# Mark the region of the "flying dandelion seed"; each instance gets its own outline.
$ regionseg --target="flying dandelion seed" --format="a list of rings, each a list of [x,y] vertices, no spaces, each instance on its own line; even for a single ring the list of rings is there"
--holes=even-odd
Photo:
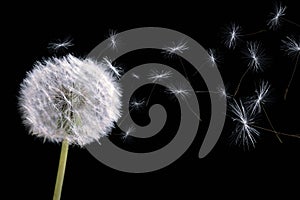
[[[247,48],[248,52],[246,54],[247,58],[250,60],[248,64],[248,65],[252,70],[253,71],[257,72],[259,71],[263,71],[263,67],[265,60],[266,62],[265,54],[264,50],[261,48],[261,44],[258,42],[248,42],[247,44]]]
[[[289,88],[292,82],[297,68],[300,52],[300,42],[299,38],[296,42],[295,38],[291,37],[286,37],[286,40],[282,40],[283,46],[282,44],[282,49],[290,56],[296,56],[296,60],[291,77],[287,86],[286,91],[285,89],[284,99],[286,100]]]
[[[256,42],[248,42],[247,45],[247,50],[249,50],[245,53],[247,57],[250,61],[249,61],[247,70],[245,70],[245,71],[241,77],[238,84],[234,94],[235,97],[238,92],[241,84],[243,80],[247,73],[251,70],[255,72],[263,71],[263,69],[266,59],[264,51],[261,47],[260,43]]]
[[[172,94],[179,98],[181,98],[186,104],[188,108],[194,115],[199,121],[202,121],[200,117],[193,109],[190,105],[187,99],[190,95],[191,90],[186,89],[186,86],[181,84],[180,85],[179,87],[174,85],[169,85],[166,91],[164,91],[168,94]]]
[[[135,132],[135,127],[134,126],[130,126],[123,134],[122,139],[125,143],[125,141],[130,134],[134,132]]]
[[[171,71],[167,71],[163,70],[159,71],[155,69],[153,70],[151,70],[150,74],[147,76],[149,76],[148,78],[150,81],[151,79],[153,83],[157,83],[158,81],[162,81],[162,80],[170,78],[172,74]],[[148,100],[147,100],[146,104],[147,106],[149,102],[155,87],[155,85],[153,85],[149,96],[148,95]]]
[[[130,109],[131,107],[130,111],[131,110],[135,109],[133,110],[139,110],[143,107],[144,107],[146,102],[145,101],[144,99],[138,100],[135,98],[130,102]]]
[[[268,102],[269,102],[268,98],[269,92],[271,86],[270,85],[267,81],[261,81],[259,85],[258,89],[255,90],[256,95],[248,100],[247,104],[249,104],[249,108],[251,109],[251,114],[258,113],[260,113],[262,109],[262,105],[263,105]]]
[[[64,40],[59,40],[56,42],[52,42],[48,44],[48,49],[50,49],[56,51],[62,50],[62,49],[66,50],[70,47],[75,45],[72,43],[72,39],[66,39]]]
[[[118,42],[117,36],[117,32],[112,30],[111,30],[109,34],[109,47],[113,49],[113,50],[117,50],[117,46],[119,41]]]
[[[225,98],[225,99],[231,96],[229,95],[228,95],[225,88],[223,87],[219,87],[221,86],[217,87],[217,95],[218,93],[221,98]]]
[[[174,42],[172,42],[173,46],[166,47],[161,50],[164,50],[166,54],[171,56],[176,54],[180,54],[185,53],[183,52],[189,49],[188,45],[187,47],[187,42],[180,42],[177,44]]]
[[[186,100],[186,98],[190,96],[190,91],[186,89],[184,89],[186,88],[182,86],[178,87],[174,85],[170,85],[170,87],[169,85],[166,91],[169,94],[173,94],[178,97],[183,98],[181,99]]]
[[[232,112],[233,116],[231,117],[234,122],[236,122],[236,127],[233,131],[232,136],[234,144],[243,146],[243,148],[247,147],[247,149],[250,149],[250,146],[254,148],[256,143],[256,138],[260,137],[260,132],[256,130],[256,129],[252,127],[255,121],[255,115],[251,115],[251,112],[247,111],[240,100],[238,103],[234,98],[233,102],[229,104],[230,111]]]
[[[140,76],[134,73],[130,74],[133,75],[131,76],[137,79],[140,79]]]
[[[282,40],[283,46],[282,44],[282,49],[288,54],[286,55],[293,56],[297,56],[299,54],[300,50],[300,39],[297,40],[293,37],[286,37],[286,39],[284,40]]]
[[[270,101],[268,97],[271,86],[270,85],[267,81],[261,81],[259,85],[258,89],[255,90],[256,95],[248,100],[246,103],[247,105],[248,103],[248,107],[251,111],[251,114],[259,113],[262,111],[263,111],[267,120],[273,131],[276,135],[277,139],[282,143],[282,141],[274,127],[268,114],[265,108],[264,107],[265,104]]]
[[[225,37],[225,46],[230,49],[234,49],[236,46],[237,40],[239,39],[241,31],[241,27],[237,25],[234,23],[233,23],[228,27],[226,28]]]
[[[102,64],[105,66],[106,66],[113,71],[115,75],[119,78],[121,77],[121,70],[116,67],[112,65],[112,61],[107,57],[104,57],[103,60]]]
[[[217,66],[218,58],[216,56],[215,50],[213,49],[208,49],[209,59],[210,62],[212,67],[216,67]]]
[[[164,80],[165,79],[166,79],[170,78],[172,74],[171,71],[167,71],[163,70],[159,71],[154,69],[155,70],[151,70],[151,71],[148,78],[150,81],[151,79],[153,83]]]
[[[274,30],[278,28],[280,26],[280,22],[283,15],[284,17],[286,9],[288,7],[284,6],[280,5],[282,4],[277,4],[275,7],[275,11],[270,13],[271,17],[267,24],[269,27],[269,28]]]

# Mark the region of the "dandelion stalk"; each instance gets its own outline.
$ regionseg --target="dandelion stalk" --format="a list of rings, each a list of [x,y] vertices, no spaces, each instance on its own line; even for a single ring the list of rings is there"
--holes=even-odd
[[[252,124],[251,126],[255,128],[260,129],[265,131],[270,132],[281,135],[286,136],[297,138],[299,138],[300,140],[300,135],[298,134],[289,134],[281,132],[273,131],[275,130],[270,129],[255,125]]]
[[[281,19],[284,21],[288,22],[289,23],[298,27],[299,29],[300,27],[300,25],[297,23],[288,19],[282,17]]]
[[[244,73],[240,79],[240,80],[234,93],[233,97],[235,97],[238,92],[243,79],[244,79],[245,75],[247,74],[250,69],[249,67]]]
[[[276,135],[276,136],[280,143],[283,143],[280,137],[279,136],[279,135],[275,129],[266,111],[266,110],[262,104],[261,106],[263,111],[266,117],[269,124]]]
[[[297,66],[299,58],[299,56],[300,54],[298,53],[294,67],[292,74],[286,89],[285,92],[284,96],[284,100],[286,100],[289,88],[292,82],[294,75],[296,71]]]
[[[61,152],[60,157],[59,164],[56,181],[54,193],[53,200],[59,200],[61,196],[62,189],[64,177],[66,164],[67,160],[68,150],[68,141],[66,140],[65,139],[62,143]]]
[[[257,32],[248,33],[240,35],[242,37],[246,37],[260,34],[268,31],[265,29],[261,29],[263,30],[255,31]]]

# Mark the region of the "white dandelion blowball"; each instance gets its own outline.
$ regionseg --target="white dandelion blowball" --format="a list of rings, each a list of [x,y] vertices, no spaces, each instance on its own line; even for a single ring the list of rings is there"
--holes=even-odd
[[[121,93],[119,85],[116,78],[111,71],[100,63],[90,59],[80,59],[70,55],[60,58],[51,58],[42,62],[37,62],[32,71],[27,73],[27,76],[22,83],[19,98],[19,105],[24,125],[28,126],[30,134],[55,142],[60,142],[66,139],[69,144],[74,144],[82,146],[97,140],[108,134],[120,116],[121,100]]]

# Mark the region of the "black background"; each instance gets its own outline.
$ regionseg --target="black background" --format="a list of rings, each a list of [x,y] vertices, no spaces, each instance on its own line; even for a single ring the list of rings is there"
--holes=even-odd
[[[223,29],[229,22],[235,22],[241,25],[244,33],[254,32],[266,27],[268,16],[274,6],[274,1],[239,1],[213,1],[196,4],[185,2],[169,2],[163,5],[159,2],[149,1],[127,4],[101,2],[93,3],[84,2],[67,4],[53,2],[29,5],[16,4],[9,7],[9,15],[2,18],[5,29],[3,38],[6,49],[4,60],[8,61],[3,67],[10,75],[3,74],[4,87],[7,91],[4,98],[9,101],[5,110],[9,111],[3,125],[3,135],[8,137],[3,143],[5,148],[3,154],[6,159],[3,175],[9,174],[7,184],[11,196],[21,195],[23,199],[52,199],[60,151],[60,144],[46,143],[28,134],[21,122],[17,108],[17,96],[19,85],[36,60],[55,55],[47,49],[49,42],[68,37],[74,38],[74,46],[68,50],[76,56],[84,57],[97,45],[108,37],[109,30],[120,32],[133,28],[149,26],[165,27],[179,31],[195,39],[205,48],[217,48],[223,59],[219,66],[225,83],[229,85],[229,92],[232,93],[247,64],[242,58],[241,50],[246,49],[243,41],[235,51],[226,50],[222,42]],[[224,196],[242,198],[249,195],[258,196],[262,192],[268,195],[280,194],[287,195],[297,194],[299,175],[299,160],[300,140],[287,137],[282,138],[283,144],[279,143],[273,133],[263,132],[255,149],[246,152],[242,148],[230,145],[229,135],[234,127],[228,119],[220,139],[209,155],[202,159],[197,156],[205,132],[199,131],[198,136],[192,145],[184,155],[171,165],[158,171],[142,174],[132,174],[116,171],[100,163],[84,148],[70,147],[62,195],[62,199],[84,199],[164,197],[171,197],[179,195],[202,197],[207,194],[212,195],[220,194]],[[262,77],[270,81],[274,88],[272,105],[268,106],[268,110],[277,130],[290,133],[299,133],[298,117],[299,111],[299,97],[297,97],[299,81],[299,73],[297,73],[290,89],[287,101],[283,101],[283,94],[295,61],[280,51],[280,41],[287,34],[300,34],[300,28],[284,23],[278,31],[269,31],[264,34],[243,38],[245,40],[259,40],[263,42],[270,60],[268,67],[261,75],[249,75],[241,89],[241,95],[253,94],[253,85],[252,80]],[[297,21],[299,18],[297,2],[283,2],[288,6],[286,18]],[[261,126],[269,126],[262,118]],[[204,109],[207,105],[199,105]]]

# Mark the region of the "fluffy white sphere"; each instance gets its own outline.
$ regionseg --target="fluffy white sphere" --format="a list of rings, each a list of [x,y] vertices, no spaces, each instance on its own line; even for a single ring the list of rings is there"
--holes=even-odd
[[[24,124],[29,128],[30,133],[39,137],[55,142],[60,142],[66,139],[69,143],[84,146],[84,145],[98,140],[109,133],[114,124],[120,116],[121,100],[121,92],[116,79],[110,70],[101,64],[90,59],[80,59],[70,55],[60,58],[52,58],[41,62],[37,62],[32,71],[27,73],[27,76],[22,83],[19,98],[19,104]]]

